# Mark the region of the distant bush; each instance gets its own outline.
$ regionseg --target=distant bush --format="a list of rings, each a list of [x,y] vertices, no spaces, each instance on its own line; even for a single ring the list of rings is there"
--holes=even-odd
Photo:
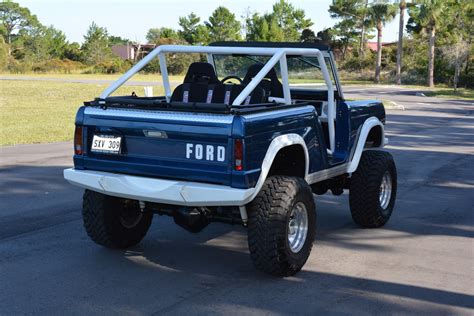
[[[184,54],[181,53],[177,54],[168,54],[167,59],[167,63],[168,73],[174,75],[184,74],[187,70],[190,64],[194,62],[201,61],[205,61],[205,56],[201,56],[200,54]],[[159,59],[157,58],[147,64],[142,70],[146,73],[160,73],[160,68]]]
[[[11,57],[8,62],[8,64],[7,68],[9,72],[17,74],[22,74],[27,72],[31,70],[31,68],[30,64],[27,63],[22,61],[23,62],[18,61],[15,59]]]
[[[90,74],[96,73],[107,74],[111,74],[120,73],[124,72],[130,68],[133,64],[131,61],[127,60],[123,60],[118,58],[114,58],[97,64],[92,67],[93,68],[88,69],[85,73]]]
[[[160,72],[160,68],[159,59],[155,58],[150,62],[143,68],[143,72],[148,73],[158,73]]]
[[[342,70],[339,72],[339,76],[341,80],[348,81],[373,81],[374,77],[374,71],[371,69],[364,69],[366,70],[354,71],[350,71]]]
[[[171,74],[176,75],[185,73],[191,63],[201,61],[201,58],[199,54],[169,54],[167,59],[167,63],[168,71]]]
[[[474,69],[469,70],[471,71],[461,73],[459,82],[459,86],[464,86],[464,87],[473,89],[474,87]],[[474,68],[473,66],[472,68]]]
[[[345,60],[340,62],[340,67],[338,67],[342,70],[353,71],[357,71],[369,69],[374,69],[376,56],[374,52],[367,50],[365,56],[366,57],[360,56],[356,53],[347,57],[346,58]]]
[[[5,42],[4,44],[3,38],[0,37],[0,71],[7,69],[9,61],[8,54],[8,46]]]
[[[39,73],[55,72],[56,73],[66,73],[66,74],[74,72],[82,69],[86,66],[79,62],[66,59],[63,60],[59,59],[52,59],[42,62],[38,62],[33,64],[31,68],[32,71]]]
[[[401,73],[401,77],[402,83],[407,84],[411,84],[422,85],[426,84],[426,71],[418,69],[414,68],[416,69],[408,69],[405,71]]]

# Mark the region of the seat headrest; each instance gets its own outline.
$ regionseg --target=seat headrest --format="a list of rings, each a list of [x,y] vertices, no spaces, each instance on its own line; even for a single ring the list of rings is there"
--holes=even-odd
[[[194,62],[189,66],[188,70],[184,79],[184,83],[201,83],[214,84],[220,82],[217,77],[214,69],[212,65],[206,62]]]
[[[264,78],[270,80],[271,89],[270,94],[271,96],[276,97],[283,97],[283,87],[281,83],[278,79],[277,73],[276,72],[274,68],[272,68],[265,76]],[[243,84],[247,84],[261,71],[264,66],[263,64],[258,63],[252,65],[248,68],[247,72],[243,80]]]

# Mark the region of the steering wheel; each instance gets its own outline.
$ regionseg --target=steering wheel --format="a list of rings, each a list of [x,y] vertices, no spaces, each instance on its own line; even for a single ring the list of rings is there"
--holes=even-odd
[[[239,77],[235,75],[229,75],[231,76],[227,76],[221,80],[221,81],[224,85],[225,81],[232,79],[235,79],[240,82],[238,83],[241,84],[243,83],[243,80]]]

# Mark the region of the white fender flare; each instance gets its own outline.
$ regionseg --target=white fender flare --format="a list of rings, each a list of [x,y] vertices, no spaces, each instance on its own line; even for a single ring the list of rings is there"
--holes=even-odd
[[[356,171],[363,151],[364,151],[365,144],[368,136],[370,132],[375,126],[381,126],[382,136],[381,134],[382,139],[381,143],[378,147],[382,147],[389,141],[385,137],[384,128],[383,124],[377,117],[371,117],[366,120],[361,128],[359,133],[356,147],[354,153],[347,169],[347,173],[352,173]]]
[[[263,161],[259,178],[254,188],[253,193],[246,198],[243,204],[246,204],[254,199],[255,197],[260,191],[267,177],[274,160],[279,151],[283,148],[293,145],[300,145],[303,149],[305,157],[305,179],[307,178],[309,170],[309,155],[308,150],[306,144],[304,140],[301,135],[295,134],[284,134],[286,135],[281,135],[273,139],[269,146]]]

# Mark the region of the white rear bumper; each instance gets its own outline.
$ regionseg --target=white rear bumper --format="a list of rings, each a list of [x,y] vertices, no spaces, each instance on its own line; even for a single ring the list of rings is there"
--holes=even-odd
[[[242,206],[251,201],[255,188],[245,189],[237,189],[226,186],[192,182],[167,180],[111,173],[98,171],[78,170],[73,168],[64,170],[64,178],[72,184],[108,195],[150,202],[188,206]]]

